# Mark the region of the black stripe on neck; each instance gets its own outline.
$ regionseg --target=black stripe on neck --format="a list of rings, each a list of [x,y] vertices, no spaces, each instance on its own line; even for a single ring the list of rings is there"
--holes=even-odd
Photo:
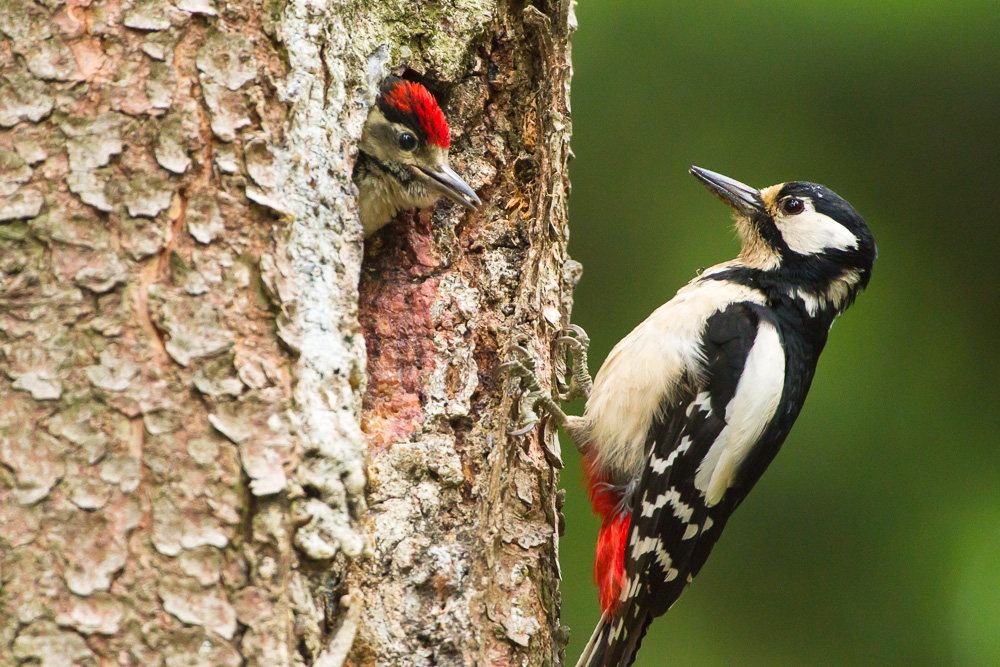
[[[359,157],[362,158],[371,166],[386,174],[390,175],[400,182],[405,184],[412,180],[413,176],[410,170],[393,163],[383,161],[364,151],[359,150]]]

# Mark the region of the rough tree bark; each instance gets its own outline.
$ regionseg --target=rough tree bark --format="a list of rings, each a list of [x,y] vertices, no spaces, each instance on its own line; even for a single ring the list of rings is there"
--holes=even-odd
[[[536,435],[512,440],[504,432],[514,401],[491,372],[512,340],[523,341],[549,371],[548,339],[568,318],[570,292],[579,272],[566,257],[569,43],[573,22],[570,0],[537,3],[374,0],[259,2],[245,0],[0,0],[0,664],[191,666],[369,665],[560,664],[565,635],[559,625],[557,476]],[[453,127],[452,162],[488,203],[474,216],[445,205],[397,223],[363,246],[350,176],[358,137],[378,81],[390,71],[420,78],[438,96]]]

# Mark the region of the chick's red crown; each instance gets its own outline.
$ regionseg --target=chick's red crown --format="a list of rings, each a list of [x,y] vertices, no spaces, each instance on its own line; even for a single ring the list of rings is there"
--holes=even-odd
[[[450,144],[450,131],[444,115],[433,96],[423,85],[394,77],[390,77],[382,84],[377,102],[384,115],[391,121],[406,124],[428,142],[447,149]]]

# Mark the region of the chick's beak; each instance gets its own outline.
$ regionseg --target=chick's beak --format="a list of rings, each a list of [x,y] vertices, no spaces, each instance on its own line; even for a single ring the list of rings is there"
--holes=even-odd
[[[472,210],[477,210],[482,203],[480,199],[468,184],[452,169],[445,164],[434,167],[411,166],[414,174],[433,190]]]
[[[759,191],[745,184],[715,172],[692,166],[689,171],[715,195],[741,215],[748,216],[766,212]]]

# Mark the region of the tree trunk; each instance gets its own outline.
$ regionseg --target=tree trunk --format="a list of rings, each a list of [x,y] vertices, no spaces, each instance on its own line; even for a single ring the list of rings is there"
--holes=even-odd
[[[193,0],[0,1],[0,550],[0,664],[192,666],[560,664],[565,635],[558,624],[556,474],[537,435],[514,439],[504,434],[514,403],[492,371],[515,339],[527,345],[548,378],[551,334],[567,320],[575,268],[566,256],[570,4],[347,1],[338,3]],[[438,96],[453,128],[452,163],[487,203],[470,216],[449,205],[404,217],[363,246],[351,179],[356,144],[377,84],[390,71],[418,77]]]

